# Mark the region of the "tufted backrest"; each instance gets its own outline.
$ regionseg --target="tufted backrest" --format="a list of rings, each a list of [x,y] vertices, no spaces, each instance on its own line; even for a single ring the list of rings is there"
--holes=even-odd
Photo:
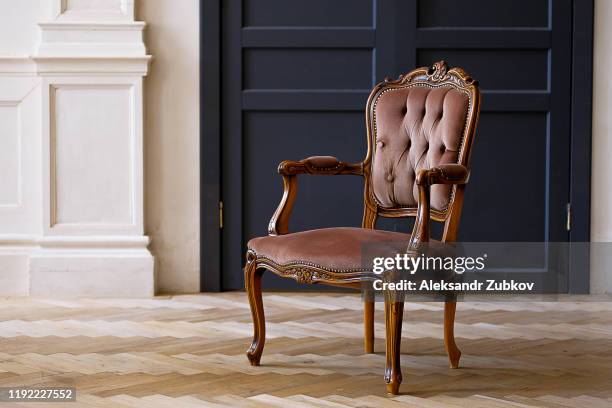
[[[477,84],[459,68],[448,69],[442,60],[430,68],[421,68],[401,77],[396,81],[387,81],[377,86],[370,96],[367,113],[370,151],[370,197],[380,209],[401,209],[417,207],[418,191],[415,178],[420,169],[434,167],[440,164],[457,163],[468,165],[469,153],[477,114],[478,92]],[[434,185],[431,189],[431,211],[440,218],[444,218],[453,199],[454,187],[449,185]]]

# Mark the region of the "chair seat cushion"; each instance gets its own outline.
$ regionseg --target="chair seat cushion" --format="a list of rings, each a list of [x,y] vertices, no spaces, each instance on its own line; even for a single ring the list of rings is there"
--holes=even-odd
[[[298,264],[310,265],[336,272],[347,272],[364,270],[362,263],[362,245],[388,243],[398,250],[405,249],[410,238],[410,234],[378,230],[359,228],[337,227],[333,228],[318,229],[276,236],[268,236],[251,239],[248,243],[248,248],[256,254],[258,258],[265,258],[279,265]]]

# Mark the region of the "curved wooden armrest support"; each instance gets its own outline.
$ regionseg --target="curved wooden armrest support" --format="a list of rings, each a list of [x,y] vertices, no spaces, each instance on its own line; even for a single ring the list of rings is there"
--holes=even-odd
[[[460,164],[442,164],[438,166],[430,169],[422,169],[417,173],[416,181],[419,191],[418,208],[417,215],[411,236],[409,245],[409,249],[415,249],[419,247],[421,243],[429,242],[430,236],[430,186],[437,184],[467,184],[469,177],[469,170],[464,166]]]
[[[280,235],[288,233],[288,226],[289,220],[295,199],[297,190],[297,177],[294,175],[287,175],[283,174],[283,187],[284,189],[282,198],[268,225],[268,235]]]
[[[313,174],[314,175],[336,175],[340,174],[345,175],[363,175],[363,163],[358,163],[354,164],[340,161],[336,158],[331,156],[314,156],[298,161],[290,161],[288,160],[281,162],[278,168],[278,172],[282,175]]]
[[[330,156],[314,156],[300,161],[291,161],[287,160],[280,163],[277,171],[283,176],[283,185],[284,189],[282,198],[268,225],[268,231],[269,235],[280,235],[288,233],[288,228],[289,220],[297,192],[297,174],[326,175],[363,175],[363,163],[359,163],[353,164],[339,161],[337,158]]]

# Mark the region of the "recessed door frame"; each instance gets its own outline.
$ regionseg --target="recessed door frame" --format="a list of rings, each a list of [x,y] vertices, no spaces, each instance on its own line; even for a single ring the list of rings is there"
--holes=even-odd
[[[222,210],[220,206],[222,189],[221,182],[221,86],[222,75],[221,64],[221,22],[222,0],[200,0],[200,114],[201,240],[200,267],[202,291],[219,291],[223,289],[221,276],[222,270]],[[591,159],[593,36],[593,0],[573,0],[571,95],[570,181],[571,227],[569,240],[572,244],[590,242]],[[571,253],[568,286],[570,293],[589,293],[589,251],[586,245],[574,245]]]
[[[221,100],[221,4],[222,0],[200,0],[200,145],[200,221],[201,225],[200,262],[200,287],[202,292],[216,292],[222,290],[221,282],[221,237],[222,207],[220,207],[221,197]]]

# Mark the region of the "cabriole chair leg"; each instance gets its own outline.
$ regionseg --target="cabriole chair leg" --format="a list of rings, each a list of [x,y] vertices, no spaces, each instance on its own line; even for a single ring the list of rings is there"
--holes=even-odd
[[[456,306],[456,300],[445,301],[444,314],[444,344],[449,360],[451,368],[458,368],[461,352],[455,343],[454,332],[454,325]]]
[[[255,259],[250,259],[247,254],[247,264],[244,269],[245,281],[245,288],[248,296],[254,327],[254,333],[252,342],[246,354],[252,366],[259,366],[265,342],[265,318],[262,298],[261,281],[264,269],[258,268]]]
[[[400,359],[401,355],[401,343],[402,325],[404,304],[403,300],[397,301],[387,298],[385,301],[386,340],[386,359],[385,380],[388,393],[395,395],[399,394],[399,389],[402,379]]]

